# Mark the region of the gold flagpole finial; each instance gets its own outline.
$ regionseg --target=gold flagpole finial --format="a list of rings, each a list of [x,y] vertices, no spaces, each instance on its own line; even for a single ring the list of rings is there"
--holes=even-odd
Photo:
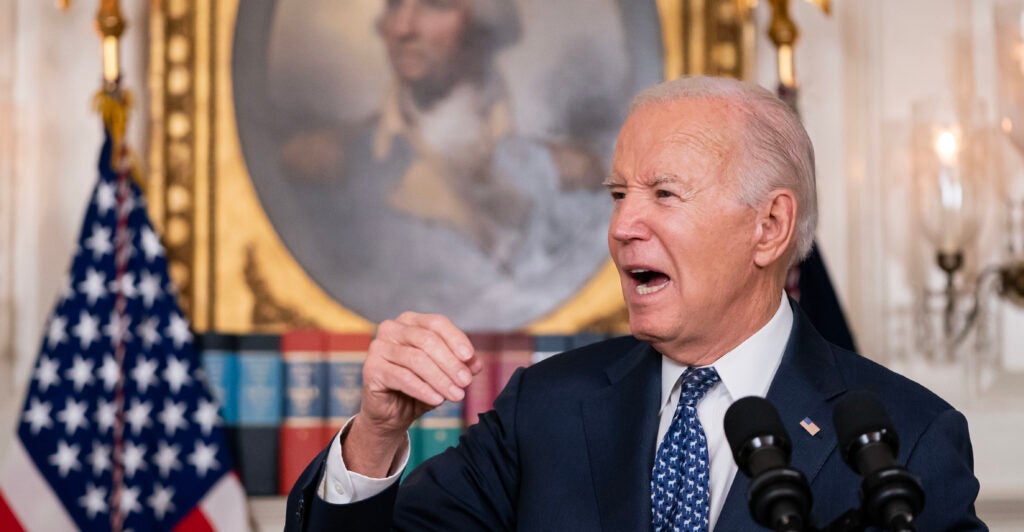
[[[68,11],[70,8],[71,4],[71,0],[57,0],[57,5],[60,10],[64,11]]]
[[[95,27],[102,40],[103,60],[103,77],[105,89],[110,90],[115,88],[120,76],[119,40],[124,31],[126,25],[122,16],[118,0],[101,0],[95,21]]]

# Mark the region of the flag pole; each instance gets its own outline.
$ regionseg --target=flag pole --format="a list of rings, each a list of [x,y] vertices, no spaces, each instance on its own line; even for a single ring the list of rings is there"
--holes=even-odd
[[[101,0],[94,23],[102,43],[102,86],[94,99],[94,106],[101,115],[106,134],[110,136],[112,147],[109,164],[117,175],[116,204],[117,219],[114,238],[115,268],[115,283],[121,284],[126,273],[128,260],[131,249],[130,242],[131,236],[127,228],[130,205],[130,180],[134,170],[124,141],[131,104],[131,94],[121,87],[120,48],[120,39],[126,27],[118,0]],[[121,369],[115,387],[115,422],[113,428],[113,450],[112,489],[110,495],[110,522],[112,531],[119,532],[123,529],[126,516],[121,504],[125,489],[124,437],[125,413],[124,376],[125,343],[122,337],[113,346],[115,363]],[[126,315],[127,299],[123,290],[119,290],[114,303],[114,314],[122,317]]]

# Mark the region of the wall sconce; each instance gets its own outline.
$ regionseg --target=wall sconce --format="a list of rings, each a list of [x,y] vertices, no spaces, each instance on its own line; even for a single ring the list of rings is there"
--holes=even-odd
[[[982,260],[977,243],[984,220],[991,212],[1001,216],[1009,205],[996,177],[994,158],[996,138],[986,121],[985,106],[980,102],[943,102],[939,100],[927,100],[914,103],[912,114],[912,157],[914,181],[913,196],[917,218],[935,256],[935,264],[945,277],[944,289],[938,290],[925,289],[925,313],[937,307],[941,309],[941,349],[936,354],[946,359],[953,359],[957,348],[972,331],[978,328],[984,302],[994,293],[1024,307],[1024,258],[1014,253],[999,262],[980,268],[973,264]]]

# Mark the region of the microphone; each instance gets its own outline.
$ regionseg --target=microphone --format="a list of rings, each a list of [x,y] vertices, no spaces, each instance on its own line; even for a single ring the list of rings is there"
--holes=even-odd
[[[861,488],[862,508],[868,521],[875,526],[903,531],[914,530],[913,519],[922,510],[924,503],[924,493],[918,478],[896,463],[895,457],[898,452],[899,440],[884,407],[874,395],[865,391],[850,391],[836,405],[833,412],[833,420],[842,457],[849,467],[864,477]]]
[[[724,423],[725,434],[732,450],[735,461],[742,472],[752,479],[748,493],[748,502],[751,515],[758,524],[774,530],[794,532],[810,529],[809,516],[812,500],[807,480],[801,472],[789,466],[791,451],[791,442],[775,408],[767,399],[751,396],[742,398],[731,405],[725,414]]]

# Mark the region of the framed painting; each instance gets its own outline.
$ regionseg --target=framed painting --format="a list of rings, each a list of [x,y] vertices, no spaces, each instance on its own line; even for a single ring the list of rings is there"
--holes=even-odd
[[[301,326],[361,332],[405,309],[444,313],[465,329],[566,333],[587,328],[614,330],[626,325],[617,277],[607,258],[605,231],[611,204],[603,188],[617,132],[634,93],[665,78],[697,72],[744,77],[753,40],[740,0],[664,0],[648,3],[625,0],[351,0],[166,0],[153,10],[151,23],[151,139],[147,190],[152,216],[165,238],[173,276],[196,329],[232,332],[272,332]]]

